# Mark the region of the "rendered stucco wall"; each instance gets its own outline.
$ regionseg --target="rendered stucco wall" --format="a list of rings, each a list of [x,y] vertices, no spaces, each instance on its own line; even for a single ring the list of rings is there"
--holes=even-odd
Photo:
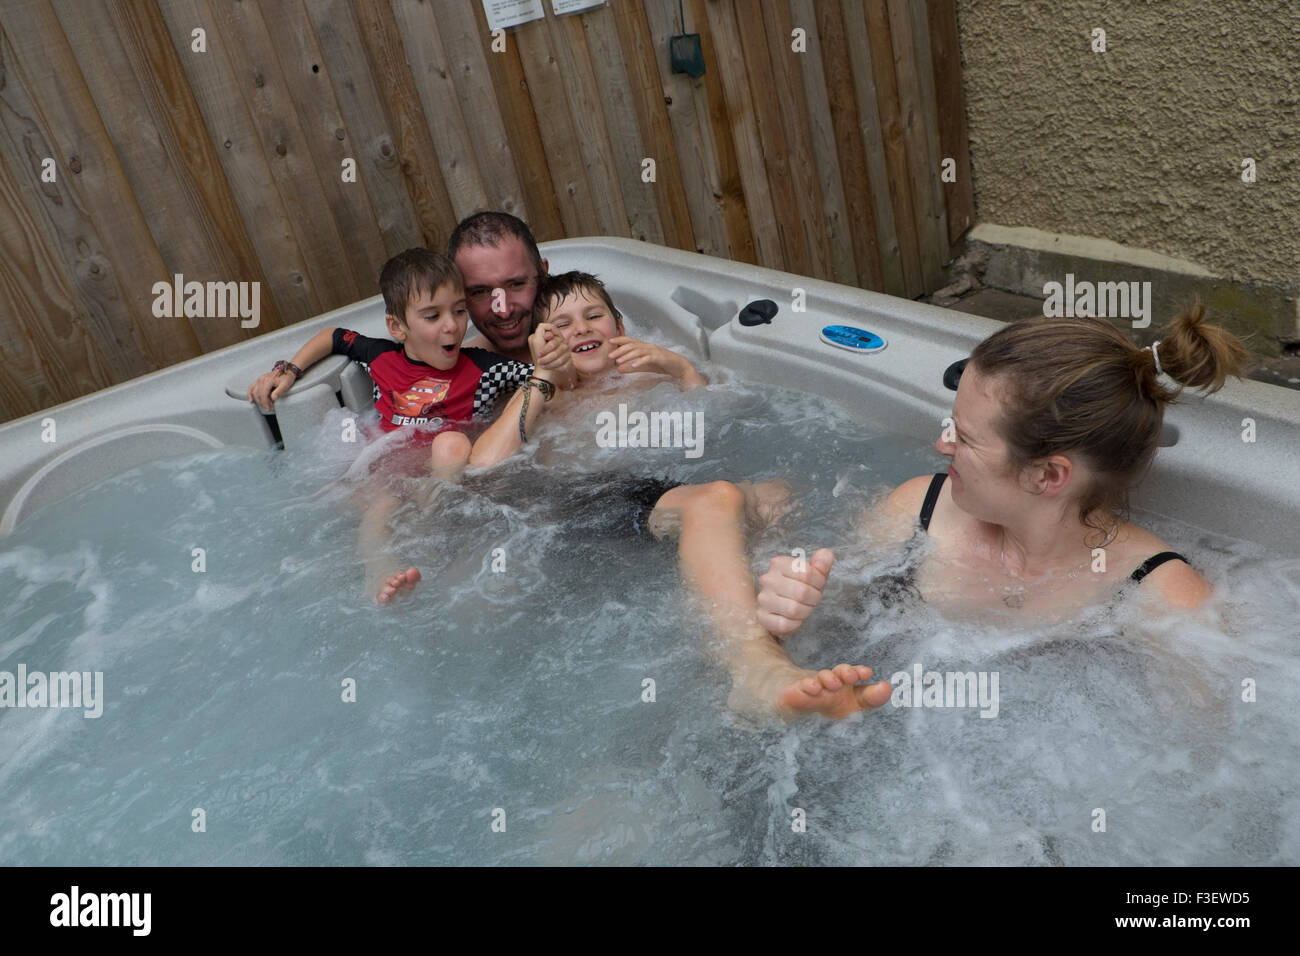
[[[1192,261],[1217,276],[1293,291],[1300,285],[1300,0],[1178,0],[1174,3],[1125,0],[1057,0],[1015,3],[957,0],[977,221],[1102,238]],[[1241,163],[1247,156],[1256,160],[1256,183],[1243,183]],[[1092,29],[1105,29],[1106,53],[1092,52]]]

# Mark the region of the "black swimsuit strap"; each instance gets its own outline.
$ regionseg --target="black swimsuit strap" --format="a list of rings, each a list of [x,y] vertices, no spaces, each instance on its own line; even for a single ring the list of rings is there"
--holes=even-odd
[[[1171,551],[1164,551],[1154,555],[1147,559],[1131,574],[1130,579],[1135,582],[1139,582],[1159,566],[1171,560],[1181,560],[1190,565],[1181,554]]]
[[[928,527],[943,484],[947,477],[947,472],[934,474],[919,515],[921,527],[928,532]]]

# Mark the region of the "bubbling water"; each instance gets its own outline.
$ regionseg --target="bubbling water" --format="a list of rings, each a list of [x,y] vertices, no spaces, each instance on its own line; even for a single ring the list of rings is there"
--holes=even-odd
[[[472,478],[426,502],[421,480],[396,479],[407,496],[394,518],[393,558],[423,571],[416,591],[381,609],[364,594],[354,541],[365,484],[338,480],[359,450],[338,444],[340,412],[323,423],[314,449],[271,453],[231,450],[151,464],[98,485],[25,521],[0,554],[0,670],[104,672],[103,716],[52,708],[0,709],[0,861],[9,864],[926,864],[1293,864],[1300,861],[1300,814],[1295,793],[1300,677],[1293,648],[1300,612],[1300,562],[1177,524],[1137,519],[1196,562],[1219,595],[1204,618],[1164,619],[1133,599],[1044,628],[954,620],[905,594],[887,603],[862,594],[862,583],[900,560],[864,546],[854,529],[863,509],[902,479],[936,470],[940,460],[924,444],[864,428],[825,400],[715,377],[714,387],[682,394],[665,384],[631,396],[606,390],[557,414],[520,455],[492,471],[490,496]],[[885,678],[899,671],[997,674],[997,716],[972,707],[890,706],[840,722],[758,723],[727,711],[728,676],[712,657],[702,614],[680,585],[674,545],[639,536],[591,535],[592,515],[560,505],[619,471],[680,481],[780,477],[792,482],[796,509],[750,541],[756,572],[775,554],[830,545],[840,557],[821,609],[787,645],[805,667],[861,661]],[[600,448],[597,415],[623,401],[638,407],[703,413],[704,454],[690,459],[681,448]]]

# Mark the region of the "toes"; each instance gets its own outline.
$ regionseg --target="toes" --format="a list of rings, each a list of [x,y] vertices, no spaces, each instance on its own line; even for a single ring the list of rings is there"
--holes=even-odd
[[[823,687],[828,690],[835,691],[843,687],[843,681],[831,670],[824,669],[819,671],[817,677]]]
[[[883,681],[876,684],[855,688],[857,698],[860,705],[865,709],[874,709],[880,707],[889,702],[892,695],[892,688],[888,683]]]
[[[853,685],[860,679],[859,670],[856,666],[843,663],[833,668],[833,672],[844,684]]]

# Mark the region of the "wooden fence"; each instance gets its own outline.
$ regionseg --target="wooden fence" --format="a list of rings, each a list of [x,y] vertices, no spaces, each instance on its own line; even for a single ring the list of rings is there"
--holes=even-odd
[[[588,235],[626,236],[911,297],[935,290],[954,243],[971,223],[973,212],[954,0],[684,0],[684,26],[675,0],[614,0],[587,12],[533,21],[494,37],[476,0],[0,0],[0,421],[22,415],[375,294],[382,261],[412,244],[442,249],[457,219],[483,208],[505,209],[527,220],[539,240]],[[186,281],[260,283],[260,323],[245,329],[239,318],[163,316],[153,285],[179,274]],[[707,71],[698,79],[669,72],[668,37],[683,32],[700,34]],[[956,181],[940,176],[947,157]]]

